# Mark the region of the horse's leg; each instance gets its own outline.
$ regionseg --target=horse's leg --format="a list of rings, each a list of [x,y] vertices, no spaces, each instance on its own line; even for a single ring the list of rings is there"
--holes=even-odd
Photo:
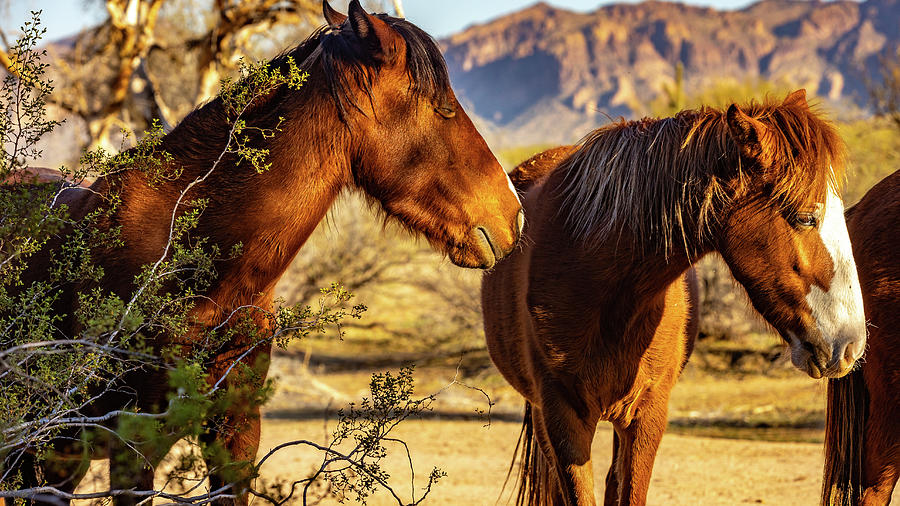
[[[21,471],[23,481],[20,488],[25,489],[43,486],[49,486],[65,493],[73,493],[75,489],[90,467],[90,461],[86,459],[67,457],[54,458],[48,457],[44,460],[39,462],[34,456],[27,452],[22,454],[22,458],[17,466]],[[71,502],[48,493],[45,500],[38,498],[27,501],[27,503],[35,505],[54,504],[67,504]],[[7,501],[10,505],[13,501]]]
[[[889,504],[898,479],[900,459],[900,438],[896,431],[896,415],[893,410],[885,407],[893,406],[893,401],[879,398],[881,391],[872,391],[872,397],[870,402],[869,417],[866,426],[864,464],[864,481],[862,493],[861,505],[868,506],[881,506]]]
[[[155,469],[168,450],[158,449],[151,449],[150,445],[136,446],[137,452],[127,446],[118,438],[112,437],[108,443],[109,455],[109,472],[110,490],[116,490],[153,491]],[[113,498],[113,505],[118,506],[131,506],[145,500],[146,496],[119,495]],[[143,504],[152,504],[152,501]]]
[[[580,418],[575,409],[560,395],[549,397],[545,397],[544,407],[533,411],[540,437],[545,438],[553,453],[557,476],[557,482],[561,489],[563,504],[574,506],[596,506],[591,459],[591,446],[598,419],[586,420]]]
[[[613,433],[612,456],[610,467],[607,474],[604,498],[604,506],[618,506],[618,491],[619,485],[617,473],[617,469],[620,459],[619,455],[621,448],[618,434],[615,430]]]
[[[231,402],[223,415],[214,421],[212,430],[201,437],[207,450],[207,465],[209,469],[210,490],[215,491],[231,484],[231,489],[223,492],[229,495],[236,495],[234,499],[215,501],[219,505],[246,505],[249,501],[248,490],[255,475],[254,464],[260,440],[260,396],[268,370],[271,346],[265,343],[259,346],[241,360],[248,368],[237,367],[230,369],[234,360],[221,356],[211,371],[210,381],[214,382],[224,377],[224,385]],[[227,462],[216,462],[209,457],[224,450]]]
[[[215,462],[208,458],[210,490],[214,492],[230,484],[233,488],[223,493],[237,496],[233,499],[215,501],[216,505],[246,505],[249,501],[247,490],[253,477],[252,464],[256,458],[260,437],[260,408],[257,405],[239,413],[235,412],[228,414],[222,423],[226,426],[214,432],[209,432],[201,438],[208,450],[212,445],[220,446],[228,456],[228,462]]]
[[[621,438],[622,451],[620,455],[619,492],[619,505],[637,506],[646,504],[647,493],[655,457],[667,423],[668,390],[665,394],[646,399],[639,412],[635,413],[635,418],[626,426],[617,428]]]

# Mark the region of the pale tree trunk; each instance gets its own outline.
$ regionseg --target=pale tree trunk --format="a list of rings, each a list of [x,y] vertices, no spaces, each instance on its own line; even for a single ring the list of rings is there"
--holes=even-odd
[[[202,37],[188,44],[201,49],[200,65],[200,84],[196,104],[215,97],[219,90],[221,78],[235,69],[240,58],[246,55],[246,49],[252,36],[269,30],[274,25],[280,23],[298,25],[307,24],[314,26],[321,24],[321,4],[314,0],[215,0],[216,17],[212,28]]]
[[[405,18],[405,15],[402,3],[402,0],[393,0],[393,4],[395,12],[396,17]]]
[[[111,96],[102,110],[86,118],[92,140],[92,148],[100,147],[114,152],[116,148],[112,144],[111,136],[117,127],[128,127],[123,122],[121,117],[125,102],[130,93],[133,78],[153,41],[156,23],[163,0],[105,0],[112,30],[109,43],[116,46],[119,60],[118,66],[110,84]]]
[[[220,66],[218,61],[213,60],[204,65],[201,71],[200,84],[198,94],[195,102],[200,103],[216,96],[219,92],[222,75],[219,70]]]

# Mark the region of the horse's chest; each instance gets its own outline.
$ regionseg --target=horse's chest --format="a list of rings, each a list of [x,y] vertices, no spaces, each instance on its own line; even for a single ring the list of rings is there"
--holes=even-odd
[[[599,397],[598,401],[600,408],[600,419],[610,421],[625,426],[629,425],[642,406],[652,394],[657,382],[653,377],[643,377],[632,383],[629,388],[615,392],[608,392],[607,398]]]
[[[615,339],[604,340],[598,335],[593,345],[581,349],[580,356],[582,360],[576,374],[580,378],[582,395],[601,419],[628,425],[642,405],[658,395],[668,393],[678,376],[686,350],[683,331],[672,328],[658,328],[651,332],[641,335],[620,335]]]

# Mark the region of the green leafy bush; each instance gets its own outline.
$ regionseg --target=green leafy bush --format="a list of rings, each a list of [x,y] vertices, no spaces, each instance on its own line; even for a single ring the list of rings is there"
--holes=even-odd
[[[247,125],[242,115],[280,87],[301,88],[307,77],[291,60],[284,69],[256,63],[242,65],[239,79],[224,81],[221,96],[231,125],[228,140],[219,158],[199,177],[187,183],[169,213],[169,238],[160,257],[140,270],[127,297],[100,288],[108,267],[97,263],[100,249],[124,246],[120,230],[114,219],[123,197],[114,190],[95,191],[78,185],[87,178],[114,178],[127,171],[140,171],[150,187],[185,176],[161,148],[164,133],[158,124],[130,147],[115,155],[101,150],[85,153],[77,170],[61,169],[64,178],[42,183],[25,166],[40,155],[36,142],[59,123],[46,118],[46,104],[53,85],[43,77],[47,67],[35,47],[42,34],[36,13],[12,51],[15,74],[5,78],[0,97],[0,135],[4,149],[0,165],[0,485],[0,497],[23,499],[36,493],[76,498],[51,486],[23,491],[23,466],[30,459],[50,465],[56,459],[60,435],[68,438],[66,450],[80,454],[82,470],[111,443],[136,451],[112,456],[134,470],[134,458],[153,466],[178,439],[189,438],[195,449],[182,455],[167,481],[184,484],[183,493],[158,490],[108,490],[79,497],[98,499],[121,494],[189,501],[207,466],[230,470],[233,481],[256,474],[261,462],[231,462],[223,448],[200,442],[208,431],[221,429],[216,421],[236,405],[260,405],[270,397],[273,383],[260,381],[257,365],[241,361],[255,348],[268,345],[287,346],[291,341],[341,325],[342,320],[359,318],[367,307],[351,302],[353,295],[337,283],[321,290],[317,303],[288,305],[278,301],[273,309],[247,305],[225,315],[219,325],[201,329],[191,313],[217,278],[216,262],[241,256],[240,244],[226,251],[195,233],[208,201],[188,196],[191,189],[220,168],[219,161],[228,156],[263,173],[270,168],[262,141],[278,135],[279,127],[262,130]],[[427,408],[427,400],[413,401],[411,371],[384,375],[373,378],[372,397],[343,415],[335,445],[350,437],[359,447],[343,455],[323,447],[328,462],[344,461],[337,469],[326,466],[316,475],[327,477],[337,494],[355,493],[362,500],[378,486],[391,490],[376,462],[387,453],[382,443],[398,422]],[[168,404],[151,413],[119,408],[97,414],[97,398],[127,384],[128,375],[152,370],[166,370],[169,383]],[[230,342],[238,334],[248,341],[247,349],[217,378],[210,379],[206,366],[222,344]],[[101,204],[79,217],[65,204],[74,192],[85,192]],[[277,502],[266,488],[249,492]],[[229,375],[243,379],[238,387],[226,387]],[[237,492],[226,488],[210,493],[227,497]],[[63,328],[79,329],[69,336]]]

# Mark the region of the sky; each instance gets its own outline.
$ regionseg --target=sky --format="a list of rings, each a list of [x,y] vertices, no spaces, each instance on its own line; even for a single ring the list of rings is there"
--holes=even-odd
[[[455,33],[472,24],[484,22],[534,4],[538,0],[403,0],[407,18],[437,38]],[[29,10],[42,10],[41,22],[48,30],[46,40],[55,40],[75,33],[101,22],[106,16],[100,0],[7,0],[7,2],[0,1],[0,28],[7,34],[15,33],[20,25],[29,17]],[[602,5],[614,2],[595,0],[549,0],[549,4],[559,7],[582,12],[591,11]],[[739,8],[749,4],[751,0],[688,0],[683,3],[727,9]],[[1,6],[8,2],[9,6]]]

